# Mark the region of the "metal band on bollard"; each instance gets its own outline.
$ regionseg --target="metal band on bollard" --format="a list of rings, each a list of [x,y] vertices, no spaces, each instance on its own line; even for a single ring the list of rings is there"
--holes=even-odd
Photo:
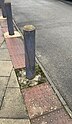
[[[6,12],[5,7],[4,0],[0,0],[0,4],[2,11],[2,15],[5,19],[6,17]]]
[[[28,25],[24,26],[24,38],[25,52],[25,57],[26,71],[26,77],[29,79],[33,79],[35,76],[35,27],[32,25]]]
[[[12,15],[11,4],[11,0],[5,0],[5,8],[7,17],[7,21],[8,27],[9,35],[14,35],[14,30],[13,26]]]

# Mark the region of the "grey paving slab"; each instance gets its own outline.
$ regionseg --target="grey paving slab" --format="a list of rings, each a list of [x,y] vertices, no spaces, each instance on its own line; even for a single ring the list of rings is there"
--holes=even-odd
[[[28,118],[25,106],[23,100],[22,96],[20,92],[20,89],[18,88],[8,88],[6,92],[5,97],[3,102],[3,106],[1,108],[0,113],[0,117],[4,118],[8,118],[12,119],[10,118],[21,119],[19,118],[24,119],[24,118],[27,119]]]
[[[8,85],[8,87],[19,87],[19,86],[16,75],[14,69],[13,70],[11,74],[10,79]]]
[[[27,119],[0,119],[0,124],[30,124],[30,121]]]
[[[1,25],[0,28],[0,44],[2,44],[4,40],[3,33],[1,29]]]
[[[6,43],[7,42],[3,42],[1,46],[1,48],[7,48]]]
[[[12,62],[10,61],[0,61],[0,76],[10,76],[10,73],[13,67]]]
[[[10,77],[0,77],[0,108],[1,106],[1,105],[4,95],[8,81],[8,78]]]
[[[9,49],[4,49],[0,48],[0,60],[11,60],[8,50]]]
[[[0,43],[1,45],[4,41],[4,37],[2,36],[0,36]]]

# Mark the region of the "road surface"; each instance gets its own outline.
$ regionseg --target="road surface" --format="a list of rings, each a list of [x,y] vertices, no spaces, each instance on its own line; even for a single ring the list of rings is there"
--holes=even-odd
[[[22,32],[23,30],[23,26],[27,24],[31,24],[35,26],[36,28],[36,54],[39,60],[44,67],[47,73],[50,77],[56,87],[59,91],[60,93],[63,97],[70,108],[72,111],[72,5],[67,4],[62,2],[58,0],[12,0],[12,4],[13,16]]]

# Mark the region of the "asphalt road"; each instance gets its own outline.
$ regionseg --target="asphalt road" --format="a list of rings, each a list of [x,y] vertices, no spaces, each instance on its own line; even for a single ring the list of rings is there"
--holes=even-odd
[[[13,16],[21,30],[23,31],[23,26],[27,24],[31,24],[35,26],[36,28],[36,54],[41,63],[44,67],[47,73],[50,77],[53,82],[67,103],[71,110],[72,110],[72,5],[67,4],[62,2],[58,0],[12,0],[12,2]]]

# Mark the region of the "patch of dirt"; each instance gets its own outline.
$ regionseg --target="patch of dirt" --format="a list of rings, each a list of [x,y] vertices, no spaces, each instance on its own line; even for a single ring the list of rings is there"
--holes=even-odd
[[[19,84],[21,89],[35,86],[40,84],[43,83],[47,82],[47,80],[44,74],[38,64],[36,64],[35,69],[35,77],[31,80],[27,79],[26,76],[26,69],[24,68],[15,70]]]

